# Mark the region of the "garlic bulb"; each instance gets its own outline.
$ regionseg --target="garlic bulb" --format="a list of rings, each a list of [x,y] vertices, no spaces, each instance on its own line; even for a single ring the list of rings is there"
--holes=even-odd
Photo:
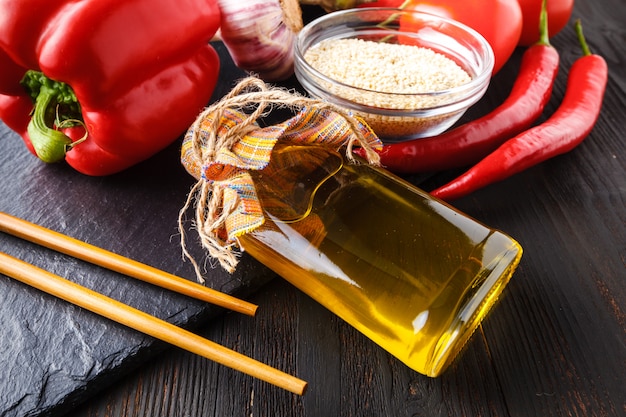
[[[228,50],[233,60],[238,67],[253,74],[266,81],[279,81],[289,78],[293,73],[293,49],[296,36],[302,26],[302,19],[300,7],[296,0],[217,0],[221,13],[221,38]]]

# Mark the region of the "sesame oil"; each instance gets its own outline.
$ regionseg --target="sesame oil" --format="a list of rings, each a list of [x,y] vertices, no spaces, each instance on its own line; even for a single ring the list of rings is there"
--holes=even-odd
[[[518,243],[503,233],[485,226],[384,170],[362,163],[349,163],[336,151],[320,146],[282,146],[274,149],[269,167],[252,174],[266,217],[265,225],[239,238],[240,247],[354,327],[413,369],[425,375],[437,376],[451,363],[501,293],[519,262],[523,250]]]

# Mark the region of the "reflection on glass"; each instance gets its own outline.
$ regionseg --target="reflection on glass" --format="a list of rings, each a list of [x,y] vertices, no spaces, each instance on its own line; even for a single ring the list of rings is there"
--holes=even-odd
[[[283,146],[273,151],[271,166],[253,175],[267,218],[265,226],[239,238],[242,248],[418,372],[432,376],[439,375],[456,355],[487,312],[508,281],[523,254],[519,244],[504,234],[481,224],[388,173],[365,164],[346,164],[339,153],[319,146]]]

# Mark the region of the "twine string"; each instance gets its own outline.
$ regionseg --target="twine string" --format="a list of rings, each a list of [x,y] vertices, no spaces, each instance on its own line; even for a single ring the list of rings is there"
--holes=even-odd
[[[211,166],[215,162],[221,150],[230,150],[249,133],[259,128],[258,120],[268,115],[273,109],[304,110],[309,108],[329,111],[341,116],[349,126],[351,132],[347,141],[337,145],[345,145],[346,149],[345,155],[347,160],[354,163],[355,159],[352,153],[353,145],[358,144],[365,152],[368,164],[379,165],[379,157],[363,131],[364,123],[349,112],[328,102],[306,97],[282,88],[270,87],[260,79],[253,77],[248,77],[239,82],[229,93],[220,100],[202,111],[191,126],[189,130],[193,163],[201,167]],[[228,239],[223,233],[225,223],[241,202],[236,193],[229,190],[228,178],[207,178],[202,175],[191,189],[185,203],[179,213],[178,221],[183,257],[192,263],[199,281],[204,281],[201,269],[187,248],[184,224],[186,213],[195,205],[193,225],[199,234],[201,245],[207,250],[210,257],[218,262],[228,272],[234,272],[238,261],[237,243]],[[228,110],[239,110],[243,116],[243,121],[220,131],[220,122]],[[230,171],[240,174],[245,173],[245,169],[229,167]],[[207,130],[207,119],[212,122]]]

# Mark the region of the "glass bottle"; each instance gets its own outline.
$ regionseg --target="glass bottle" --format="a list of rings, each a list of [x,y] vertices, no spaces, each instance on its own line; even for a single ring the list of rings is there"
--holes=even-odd
[[[523,251],[518,243],[503,233],[485,226],[386,171],[364,163],[354,164],[346,162],[341,154],[327,147],[304,145],[280,145],[273,150],[270,165],[261,171],[251,171],[266,218],[264,226],[238,238],[240,247],[364,334],[414,370],[429,376],[437,376],[450,364],[499,296],[520,260]]]

